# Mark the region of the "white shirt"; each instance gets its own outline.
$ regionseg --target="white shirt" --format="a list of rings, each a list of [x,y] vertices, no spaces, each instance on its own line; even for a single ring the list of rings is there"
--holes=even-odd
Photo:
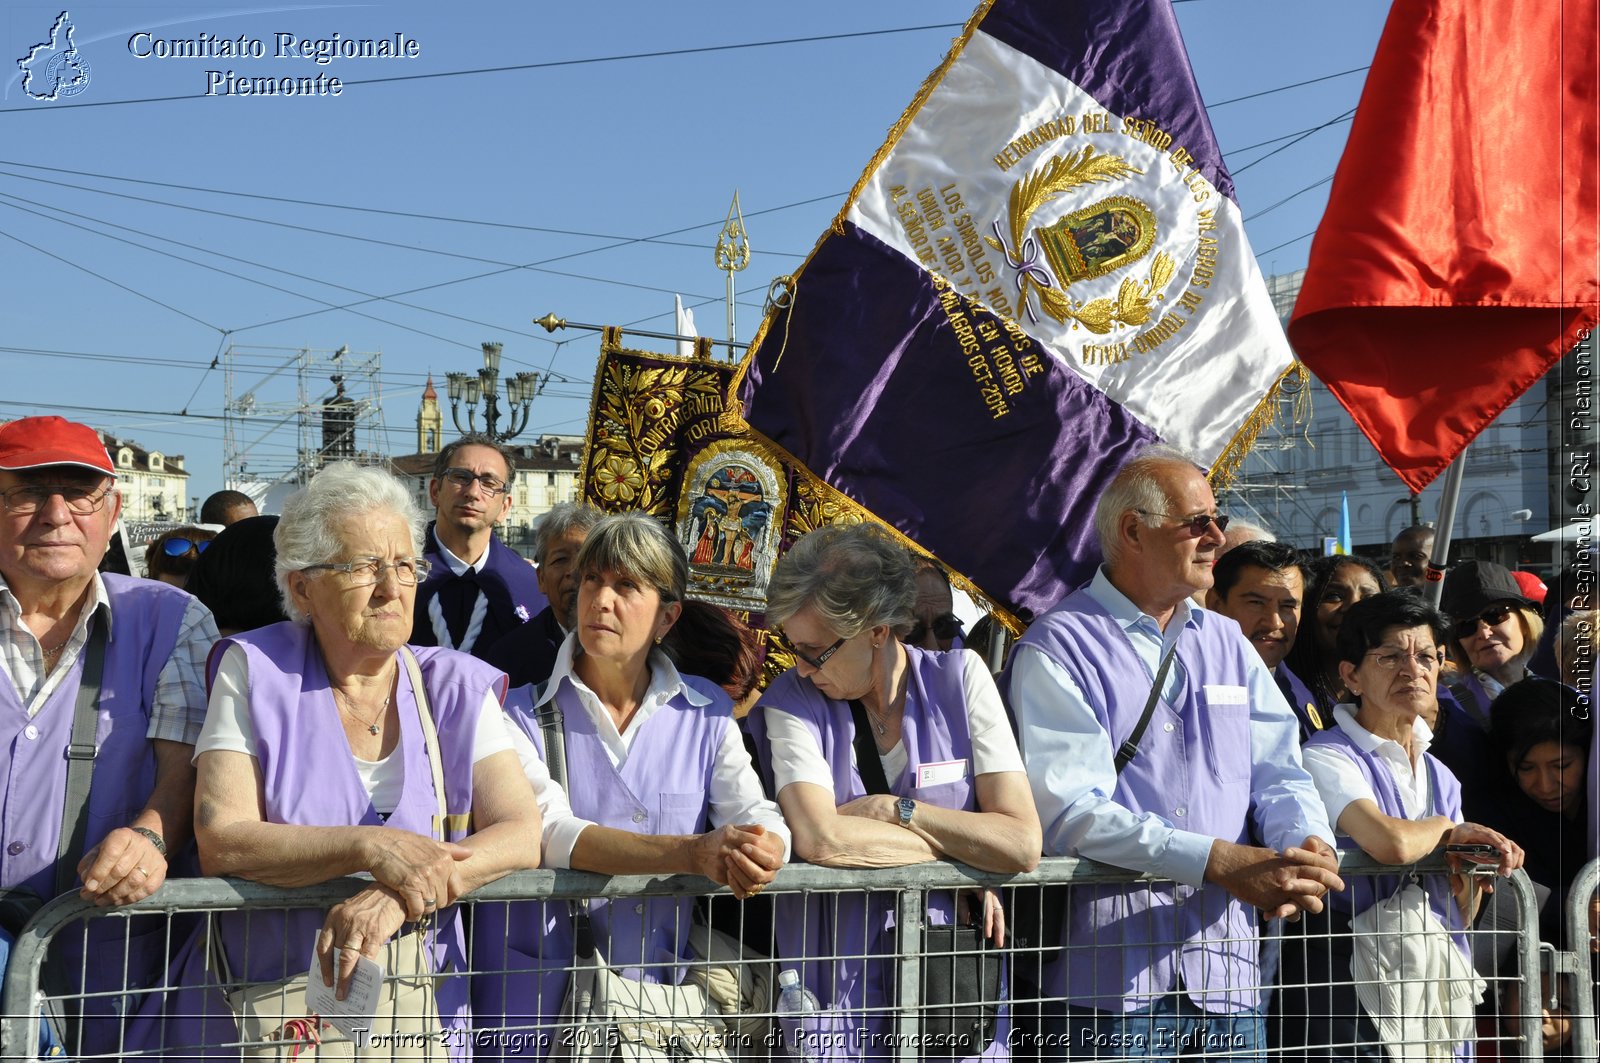
[[[576,635],[569,635],[561,647],[541,704],[555,696],[563,680],[571,682],[580,704],[592,720],[610,763],[620,770],[626,761],[642,724],[680,693],[695,707],[711,704],[710,699],[685,683],[673,663],[661,651],[653,651],[649,657],[650,683],[625,732],[618,732],[613,719],[594,692],[584,684],[573,669]],[[785,863],[789,859],[791,835],[776,804],[765,797],[736,721],[730,720],[718,749],[708,785],[709,818],[713,828],[728,824],[758,824],[781,839]],[[542,868],[571,868],[571,853],[580,834],[594,823],[571,814],[554,818],[547,815],[544,824]],[[529,766],[528,756],[539,759],[529,742],[528,754],[522,754],[525,768]]]
[[[960,650],[963,670],[963,689],[972,749],[972,777],[995,772],[1024,772],[1024,765],[996,686],[983,661],[973,650]],[[794,782],[813,783],[832,793],[834,785],[833,773],[806,724],[790,712],[768,711],[765,715],[768,738],[771,746],[775,787],[780,792]],[[901,740],[890,751],[879,753],[885,777],[892,785],[904,775],[910,757]],[[854,759],[853,745],[849,755]]]
[[[447,622],[443,615],[438,593],[434,593],[428,604],[428,616],[438,646],[470,653],[478,638],[487,614],[488,598],[479,588],[460,646],[455,645],[450,636]],[[470,563],[459,558],[438,538],[436,527],[432,533],[435,543],[447,565],[456,577],[462,577],[469,572],[480,573],[487,563],[490,551],[487,547],[475,562]]]
[[[232,643],[225,652],[213,683],[210,702],[194,756],[212,750],[225,750],[243,753],[254,758],[258,756],[253,725],[249,710],[249,690],[248,657],[241,646]],[[391,814],[398,803],[404,780],[404,759],[397,744],[395,750],[379,761],[370,761],[352,756],[365,790],[375,809],[382,815]],[[473,764],[514,746],[500,704],[492,690],[486,693],[474,725]]]
[[[1431,774],[1424,758],[1432,739],[1432,732],[1420,716],[1413,721],[1412,737],[1415,765],[1398,743],[1375,735],[1357,723],[1352,705],[1338,705],[1333,710],[1336,725],[1361,751],[1375,755],[1385,766],[1396,783],[1407,819],[1417,820],[1431,816]],[[1305,764],[1322,797],[1330,821],[1336,825],[1342,812],[1354,801],[1364,799],[1378,803],[1376,794],[1351,758],[1336,747],[1311,744],[1302,749]]]

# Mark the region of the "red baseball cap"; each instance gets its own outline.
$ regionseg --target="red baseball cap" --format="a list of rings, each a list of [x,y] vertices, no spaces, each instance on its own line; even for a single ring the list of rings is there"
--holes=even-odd
[[[1548,589],[1544,581],[1533,572],[1517,570],[1512,572],[1513,577],[1526,597],[1537,603],[1542,604],[1546,598]]]
[[[74,465],[115,476],[115,470],[107,451],[96,431],[88,426],[56,416],[39,416],[19,419],[0,426],[0,470],[17,471],[57,465]]]

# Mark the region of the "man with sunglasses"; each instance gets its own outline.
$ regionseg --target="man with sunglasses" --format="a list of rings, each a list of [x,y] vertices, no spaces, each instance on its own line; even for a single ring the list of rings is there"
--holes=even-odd
[[[412,644],[426,646],[436,645],[481,656],[509,631],[528,621],[548,605],[533,567],[498,539],[494,528],[509,511],[515,466],[510,452],[494,439],[480,434],[468,434],[446,445],[437,456],[428,491],[436,515],[427,532],[425,557],[433,564],[429,577],[417,590]]]
[[[0,683],[0,728],[10,755],[0,761],[0,888],[44,900],[72,887],[98,904],[126,904],[156,891],[189,844],[195,775],[189,762],[205,716],[203,665],[218,634],[210,613],[196,599],[162,582],[97,573],[122,507],[113,464],[94,429],[57,417],[29,417],[0,426],[0,660],[8,680]],[[103,923],[107,931],[65,936],[47,968],[87,982],[84,1010],[84,1052],[116,1051],[117,1043],[95,1045],[97,1038],[116,1038],[118,995],[95,996],[95,991],[154,983],[163,964],[162,937]],[[134,1048],[149,1030],[130,1020],[124,1049]],[[116,957],[115,963],[86,962],[84,950]]]
[[[1255,910],[1278,916],[1320,910],[1327,891],[1344,888],[1321,799],[1301,763],[1295,719],[1263,662],[1234,621],[1193,605],[1190,597],[1213,586],[1212,568],[1226,525],[1201,469],[1176,449],[1158,445],[1137,453],[1115,476],[1098,501],[1094,521],[1106,562],[1093,579],[1032,625],[1014,652],[1006,679],[1049,855],[1081,856],[1152,875],[1161,881],[1129,888],[1073,892],[1068,904],[1062,953],[1044,972],[1043,998],[1066,1003],[1065,1014],[1045,1015],[1046,1045],[1099,1046],[1137,1054],[1255,1057],[1265,1045]]]
[[[916,597],[913,610],[915,619],[914,625],[903,640],[906,644],[929,650],[947,651],[961,647],[962,625],[953,610],[953,594],[948,575],[941,566],[929,559],[918,557],[915,575]]]

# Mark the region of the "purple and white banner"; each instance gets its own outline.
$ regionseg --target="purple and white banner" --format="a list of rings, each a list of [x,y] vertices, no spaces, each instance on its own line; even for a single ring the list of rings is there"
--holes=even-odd
[[[748,423],[1022,617],[1042,612],[1090,574],[1099,554],[1090,518],[1100,489],[1134,450],[1157,439],[1179,446],[1208,466],[1222,454],[1293,359],[1243,233],[1241,217],[1168,0],[1089,0],[1072,4],[997,0],[980,8],[864,175],[837,221],[797,274],[792,301],[765,321],[747,364],[743,397]]]

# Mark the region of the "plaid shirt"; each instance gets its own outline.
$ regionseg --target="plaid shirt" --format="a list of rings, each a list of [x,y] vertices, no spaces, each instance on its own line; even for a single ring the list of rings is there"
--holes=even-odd
[[[193,745],[199,736],[206,712],[205,661],[219,634],[210,611],[195,598],[186,607],[174,650],[159,674],[147,737]],[[96,573],[91,584],[92,596],[80,614],[55,670],[46,672],[42,645],[22,622],[20,602],[0,575],[0,662],[31,717],[35,715],[74,666],[87,641],[89,617],[99,611],[108,625],[114,621],[103,581]],[[124,622],[138,622],[136,616]]]

